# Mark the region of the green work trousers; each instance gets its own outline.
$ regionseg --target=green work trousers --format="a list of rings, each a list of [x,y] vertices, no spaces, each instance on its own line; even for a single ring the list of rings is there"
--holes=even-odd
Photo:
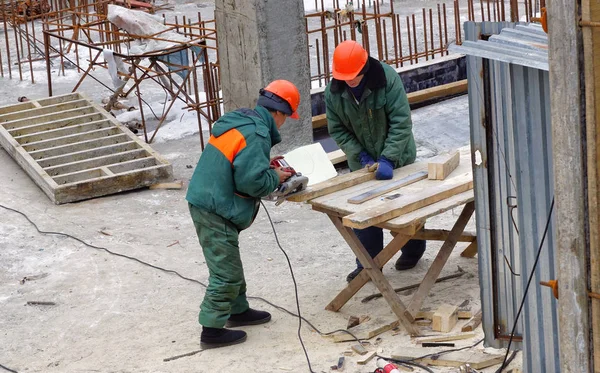
[[[199,323],[204,326],[216,328],[223,328],[231,314],[236,314],[244,312],[250,308],[246,296],[246,286],[239,249],[238,230],[231,222],[219,216],[189,204],[189,208],[209,272],[209,283],[202,303],[200,307]]]

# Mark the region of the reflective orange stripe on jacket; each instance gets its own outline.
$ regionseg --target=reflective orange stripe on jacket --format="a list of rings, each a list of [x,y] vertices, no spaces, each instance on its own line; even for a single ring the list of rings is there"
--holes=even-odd
[[[235,157],[239,152],[245,148],[246,144],[245,138],[238,130],[234,128],[226,132],[219,137],[215,137],[211,135],[209,142],[212,145],[216,148],[232,163]]]

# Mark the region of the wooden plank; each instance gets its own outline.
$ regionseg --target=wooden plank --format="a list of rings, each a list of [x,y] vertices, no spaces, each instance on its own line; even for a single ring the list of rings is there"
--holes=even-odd
[[[358,360],[357,363],[359,365],[365,365],[374,358],[377,354],[377,353],[378,352],[374,351],[370,353],[363,358]]]
[[[471,242],[471,243],[466,249],[461,252],[460,256],[462,257],[473,258],[476,254],[477,256],[478,248],[477,239]]]
[[[38,159],[37,160],[38,164],[44,168],[82,160],[92,158],[101,157],[107,155],[129,151],[137,148],[136,144],[132,141],[129,141],[103,146],[96,148],[86,149],[74,152]]]
[[[32,150],[37,147],[38,149],[52,147],[53,142],[52,142],[64,137],[87,133],[97,130],[104,129],[118,129],[117,127],[113,126],[111,122],[105,119],[101,120],[54,129],[39,133],[35,133],[21,136],[15,136],[16,140],[25,147],[28,147]]]
[[[80,125],[85,123],[106,120],[101,114],[94,112],[91,113],[47,122],[10,129],[9,133],[17,139],[29,135],[42,135],[45,131],[57,130],[61,128],[67,128],[71,126]]]
[[[392,310],[408,333],[413,336],[420,334],[419,330],[412,324],[413,319],[411,314],[406,312],[406,308],[387,280],[385,278],[377,265],[368,253],[352,229],[343,226],[341,219],[329,216],[333,223],[350,247],[364,268],[362,272],[366,272],[376,286],[380,291]]]
[[[424,355],[422,348],[404,347],[390,356],[394,359],[403,360],[411,360],[416,359],[416,362],[435,366],[454,367],[459,367],[468,364],[474,369],[480,370],[503,362],[504,355],[500,354],[489,354],[475,350],[465,351],[459,351],[425,357],[426,358],[415,359],[419,357]]]
[[[109,135],[104,137],[85,140],[76,143],[60,145],[53,147],[28,151],[29,153],[34,159],[39,160],[81,151],[91,150],[105,146],[121,143],[131,140],[126,134],[119,133],[115,135]]]
[[[144,149],[138,149],[140,148],[120,153],[109,154],[105,156],[95,157],[50,167],[44,168],[45,171],[51,176],[56,176],[76,172],[99,167],[113,165],[129,161],[143,158],[151,160],[154,158],[148,157]]]
[[[441,85],[434,87],[408,93],[407,97],[410,104],[422,103],[428,101],[442,98],[459,94],[466,93],[468,89],[468,83],[467,79],[459,81]]]
[[[473,188],[473,182],[471,173],[465,175],[461,175],[440,183],[440,185],[426,189],[420,192],[403,196],[399,198],[353,214],[348,216],[344,217],[343,222],[345,226],[353,228],[362,229],[379,224],[394,218],[440,201],[457,194],[464,192]]]
[[[42,115],[51,114],[67,110],[85,107],[88,106],[87,100],[79,100],[75,101],[71,101],[53,105],[41,107],[37,107],[30,109],[0,115],[0,123],[10,122],[21,119],[33,117],[37,117]]]
[[[389,229],[402,229],[407,226],[410,226],[415,220],[424,221],[431,217],[436,216],[452,209],[473,201],[474,199],[474,194],[473,190],[469,190],[469,191],[461,193],[439,202],[425,207],[386,222],[385,227]]]
[[[347,160],[347,158],[344,152],[340,149],[327,153],[327,155],[332,164],[335,165],[343,162]]]
[[[351,328],[347,330],[355,335],[359,339],[369,339],[399,326],[399,320],[382,317],[375,317],[375,318]],[[354,337],[347,333],[340,332],[335,334],[333,338],[334,342],[356,341]]]
[[[481,323],[482,321],[482,310],[480,310],[461,328],[462,333],[463,332],[467,332],[475,330]]]
[[[54,96],[37,100],[36,101],[42,106],[54,105],[60,103],[82,99],[84,96],[77,92],[72,93],[58,96]]]
[[[423,229],[423,230],[416,232],[413,238],[418,239],[436,241],[445,241],[447,238],[450,232],[449,230],[441,229]],[[458,238],[458,242],[471,242],[476,241],[476,233],[472,232],[468,232],[464,231]]]
[[[432,330],[446,333],[451,331],[458,322],[458,307],[456,306],[444,304],[437,309],[434,313],[432,319]]]
[[[347,174],[341,175],[309,187],[304,191],[297,193],[286,198],[288,201],[295,202],[303,202],[341,190],[371,180],[375,179],[375,173],[362,169]]]
[[[431,310],[421,310],[417,312],[415,316],[414,315],[415,320],[420,319],[425,319],[432,320],[433,316],[435,312]],[[461,309],[459,308],[457,312],[457,317],[459,320],[464,319],[471,319],[473,316],[472,312],[468,310]]]
[[[33,142],[27,144],[23,144],[23,148],[29,152],[53,149],[60,147],[91,140],[98,140],[109,137],[113,139],[117,138],[123,133],[116,127],[112,127],[102,128],[103,124],[97,124],[93,127],[101,127],[98,129],[92,129],[92,126],[89,131],[85,132],[72,134]],[[110,123],[109,121],[104,123]]]
[[[16,129],[22,127],[29,126],[37,124],[41,124],[62,119],[71,119],[88,114],[91,114],[95,112],[94,106],[85,106],[87,107],[76,108],[55,113],[46,114],[38,116],[20,119],[4,123],[0,123],[0,125],[6,129]]]
[[[463,333],[444,334],[435,336],[422,337],[415,339],[416,343],[420,344],[424,342],[440,342],[460,340],[469,339],[473,338],[477,335],[473,332],[467,332]]]
[[[312,117],[312,125],[313,129],[315,129],[325,127],[327,126],[327,123],[326,114],[321,114]]]
[[[440,155],[428,161],[428,179],[433,180],[443,180],[447,178],[458,166],[460,162],[460,152],[457,150],[448,154]]]
[[[179,182],[161,183],[160,183],[149,186],[149,189],[153,190],[157,189],[178,190],[182,189],[183,187],[183,181],[177,181]]]
[[[17,104],[4,106],[0,107],[0,114],[4,114],[16,112],[30,109],[35,108],[35,105],[31,102],[25,102]]]
[[[372,199],[382,195],[391,191],[427,178],[428,173],[424,171],[419,172],[415,173],[398,180],[387,183],[386,184],[361,194],[354,197],[348,199],[348,202],[354,204],[360,204],[364,202]]]
[[[457,239],[464,230],[474,211],[474,202],[469,202],[464,208],[452,229],[447,239],[442,246],[424,278],[419,289],[414,295],[406,311],[413,315],[421,308],[423,302],[442,270],[456,244]]]

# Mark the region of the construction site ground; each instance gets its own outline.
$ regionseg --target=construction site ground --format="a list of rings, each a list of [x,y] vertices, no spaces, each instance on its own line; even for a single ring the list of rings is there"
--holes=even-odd
[[[38,233],[33,225],[17,213],[0,208],[0,342],[2,349],[0,364],[21,372],[309,372],[297,335],[298,319],[257,300],[251,300],[251,306],[272,312],[274,320],[266,325],[247,327],[248,342],[229,348],[210,350],[168,361],[163,360],[198,350],[200,329],[196,316],[205,290],[201,285],[136,261],[86,246],[76,240],[59,235]],[[201,153],[197,134],[155,144],[154,148],[173,163],[175,179],[185,181],[183,190],[139,190],[66,205],[54,205],[4,150],[0,150],[0,204],[25,213],[41,230],[66,233],[93,245],[176,272],[207,284],[208,272],[188,211],[185,199],[186,187]],[[354,268],[354,256],[325,215],[312,211],[307,204],[286,203],[277,207],[269,203],[268,207],[282,246],[290,257],[297,283],[302,314],[322,332],[345,328],[349,315],[393,318],[393,313],[383,299],[360,303],[363,297],[376,291],[375,285],[367,284],[338,314],[324,310],[325,305],[344,287],[346,274]],[[250,296],[262,297],[293,312],[296,308],[293,283],[285,257],[278,247],[266,214],[261,210],[254,225],[240,235],[241,253]],[[468,144],[468,101],[464,96],[412,111],[419,159]],[[445,303],[457,305],[468,299],[473,310],[479,309],[478,260],[458,256],[465,244],[459,244],[442,273],[451,275],[460,266],[467,275],[435,285],[423,306],[434,308]],[[336,343],[303,325],[302,335],[314,372],[328,372],[352,343]],[[384,267],[384,273],[395,287],[416,283],[422,278],[441,243],[430,242],[425,256],[414,269],[400,273],[393,269],[394,258]],[[385,332],[378,347],[384,356],[414,344],[406,333]],[[20,95],[33,95],[30,84],[7,81],[0,93],[2,103],[11,103]],[[427,227],[449,229],[459,213],[458,208],[429,221]],[[365,366],[356,366],[357,355],[346,357],[345,372],[371,372],[375,369],[374,360]],[[457,347],[468,346],[484,337],[479,327],[475,338],[457,342]],[[431,367],[436,372],[451,372],[457,369]],[[51,302],[55,305],[28,305],[28,302]],[[472,220],[466,229],[475,230]],[[401,299],[408,300],[407,294],[401,293]],[[492,373],[498,366],[483,371]],[[435,350],[423,349],[424,355]]]

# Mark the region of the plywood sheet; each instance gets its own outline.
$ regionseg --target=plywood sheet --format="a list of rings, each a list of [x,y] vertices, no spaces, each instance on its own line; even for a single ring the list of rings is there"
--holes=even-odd
[[[72,93],[18,104],[0,107],[0,143],[24,170],[54,203],[59,204],[83,200],[147,186],[172,177],[172,166],[150,147],[117,121],[112,115],[80,93]]]

